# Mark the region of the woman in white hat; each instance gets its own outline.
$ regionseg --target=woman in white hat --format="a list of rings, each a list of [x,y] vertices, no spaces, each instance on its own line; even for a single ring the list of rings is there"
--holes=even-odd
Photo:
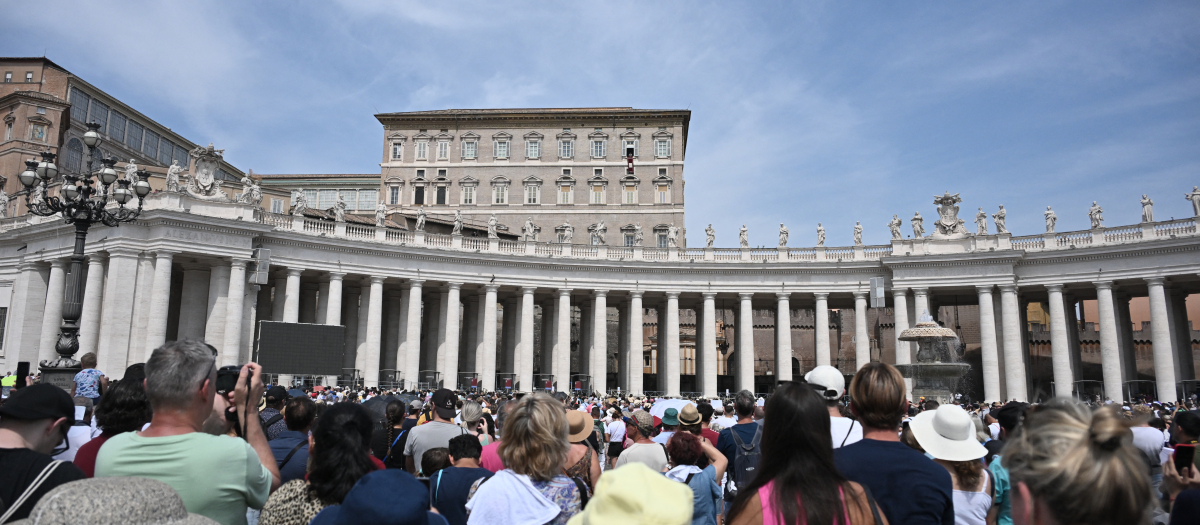
[[[995,523],[993,512],[994,486],[981,460],[988,453],[976,437],[976,429],[971,416],[959,406],[947,404],[939,406],[936,410],[921,412],[908,424],[912,435],[923,450],[950,473],[953,483],[953,504],[956,525],[983,525]]]

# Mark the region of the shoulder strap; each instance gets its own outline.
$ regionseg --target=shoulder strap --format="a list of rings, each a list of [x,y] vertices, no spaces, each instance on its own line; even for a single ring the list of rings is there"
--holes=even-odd
[[[0,523],[6,522],[25,502],[49,477],[64,461],[54,460],[46,466],[17,499],[12,504],[0,518]]]
[[[264,424],[263,422],[263,427],[264,431],[271,426],[284,418],[283,414],[277,414],[268,419]]]
[[[860,485],[864,491],[869,507],[871,511],[874,525],[882,525],[882,519],[881,521],[879,510],[869,488],[866,484],[860,484]]]
[[[589,495],[587,485],[578,477],[570,477],[576,486],[580,496],[581,505],[579,509],[583,510],[586,506],[590,498]]]
[[[759,447],[761,442],[762,437],[763,425],[756,425],[755,434],[753,438],[751,443],[750,448],[747,449],[748,451]]]
[[[839,447],[840,447],[844,446],[849,437],[853,431],[854,425],[856,422],[855,420],[851,420],[851,424]]]
[[[692,480],[695,475],[695,473],[689,473],[686,477],[684,483],[690,485],[690,481]]]
[[[994,503],[996,497],[995,490],[995,484],[992,479],[989,469],[985,468],[984,467],[983,471],[985,475],[985,485],[987,486],[987,490]]]
[[[288,463],[295,453],[302,447],[308,444],[306,440],[302,440],[288,453],[278,467],[279,470],[282,470],[284,466]]]

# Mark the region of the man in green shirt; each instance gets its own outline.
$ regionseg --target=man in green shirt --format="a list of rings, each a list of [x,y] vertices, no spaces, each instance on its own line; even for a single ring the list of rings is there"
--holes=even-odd
[[[224,435],[212,435],[201,432],[206,420],[213,416],[224,419],[224,414],[214,414],[214,401],[224,408],[225,402],[217,399],[215,358],[208,346],[201,342],[187,340],[168,343],[155,350],[145,366],[145,391],[153,410],[152,424],[143,431],[120,434],[108,440],[97,455],[95,477],[136,476],[159,480],[173,487],[181,496],[189,512],[200,514],[226,525],[245,525],[247,508],[261,509],[271,491],[280,485],[280,475],[257,414],[257,407],[265,389],[261,379],[261,366],[251,363],[242,368],[234,390],[222,396],[232,395],[238,421],[244,423],[244,440]]]

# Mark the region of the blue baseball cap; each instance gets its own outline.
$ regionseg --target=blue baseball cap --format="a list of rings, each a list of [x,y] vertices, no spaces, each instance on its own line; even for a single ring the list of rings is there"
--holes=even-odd
[[[364,523],[383,525],[449,525],[443,516],[430,511],[429,492],[427,487],[410,474],[398,469],[386,469],[372,472],[362,477],[345,497],[342,504],[326,507],[311,521],[309,525],[353,525]]]

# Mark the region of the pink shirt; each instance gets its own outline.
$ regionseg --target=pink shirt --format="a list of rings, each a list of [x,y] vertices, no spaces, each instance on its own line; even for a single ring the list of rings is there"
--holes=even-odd
[[[501,441],[496,441],[483,447],[480,460],[480,466],[494,473],[504,469],[505,467],[498,454],[498,447]]]

